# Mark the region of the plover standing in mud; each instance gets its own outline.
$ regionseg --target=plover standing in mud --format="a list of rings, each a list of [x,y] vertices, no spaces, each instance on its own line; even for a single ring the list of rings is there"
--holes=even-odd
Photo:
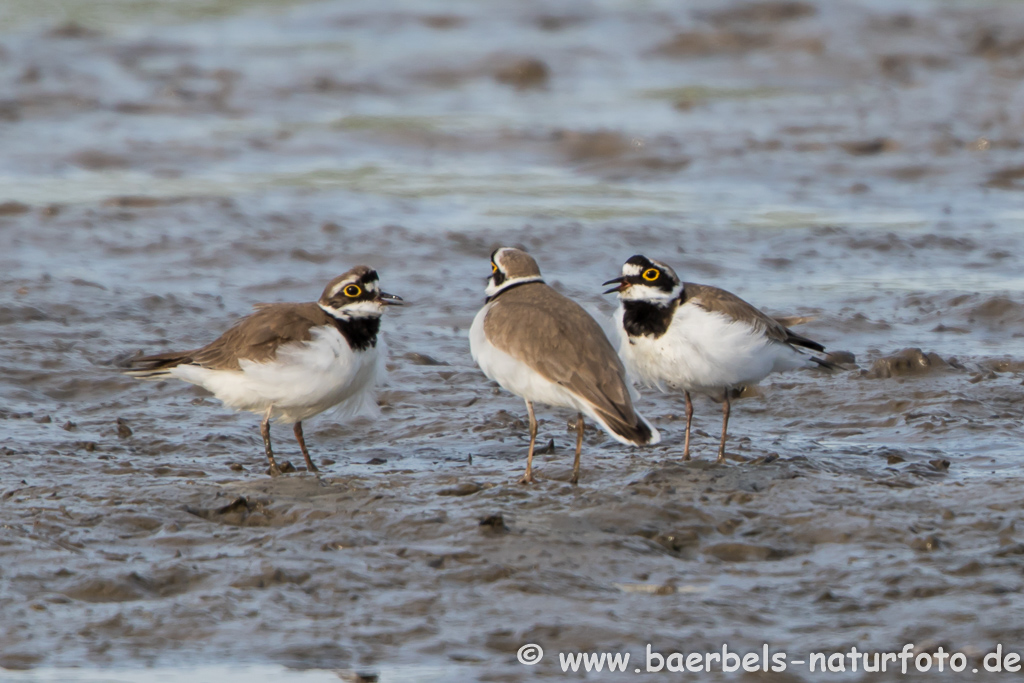
[[[690,393],[704,394],[722,402],[723,420],[718,462],[724,461],[731,399],[742,388],[758,383],[770,373],[805,367],[822,366],[833,369],[832,363],[801,351],[799,347],[824,352],[821,344],[793,332],[782,324],[731,293],[711,286],[682,282],[671,268],[663,263],[635,254],[622,266],[622,276],[604,283],[618,285],[604,293],[617,292],[621,304],[614,317],[620,336],[620,353],[631,373],[644,384],[666,391],[683,391],[687,416],[683,458],[689,460],[690,435],[693,410]]]
[[[520,483],[533,483],[532,462],[537,432],[533,403],[538,402],[552,406],[577,410],[577,437],[572,483],[578,482],[584,414],[596,421],[614,439],[626,445],[656,444],[660,438],[658,432],[634,410],[623,365],[599,324],[580,306],[544,283],[536,261],[524,251],[513,248],[499,248],[491,256],[492,272],[486,288],[487,302],[476,316],[470,331],[471,354],[486,376],[525,400],[530,421],[530,440],[526,470]]]
[[[199,349],[158,354],[130,359],[126,373],[135,377],[156,380],[171,377],[204,387],[229,407],[263,414],[261,432],[272,476],[281,472],[274,458],[270,437],[270,420],[294,425],[294,434],[310,472],[318,471],[306,448],[302,430],[302,421],[338,405],[341,417],[350,417],[375,407],[375,389],[384,375],[385,347],[378,333],[384,306],[401,303],[401,298],[379,290],[377,273],[367,266],[358,266],[329,282],[318,302],[302,303],[258,304],[256,312],[246,316],[215,341]]]

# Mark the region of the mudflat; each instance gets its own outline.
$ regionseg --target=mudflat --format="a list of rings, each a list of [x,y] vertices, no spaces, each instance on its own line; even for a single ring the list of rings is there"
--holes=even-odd
[[[451,680],[520,680],[524,675],[561,678],[557,652],[660,652],[759,651],[764,643],[795,658],[811,652],[961,650],[975,667],[996,644],[1020,649],[1022,431],[1024,355],[1021,75],[1024,71],[1024,7],[1008,3],[846,2],[514,4],[257,2],[112,3],[42,12],[40,3],[15,0],[0,8],[0,575],[0,666],[10,669],[248,664],[358,671],[445,671]],[[565,413],[540,408],[539,485],[518,486],[528,439],[524,404],[487,381],[469,358],[468,327],[482,300],[489,253],[499,245],[522,245],[536,257],[549,283],[603,317],[614,309],[600,287],[636,252],[670,263],[684,279],[724,287],[774,315],[809,317],[797,330],[827,345],[844,369],[775,375],[733,406],[729,463],[714,465],[720,411],[711,401],[696,401],[694,461],[681,462],[683,401],[645,389],[637,407],[662,430],[660,446],[631,450],[588,428],[579,487],[569,485],[574,438]],[[380,420],[339,423],[327,414],[306,423],[306,440],[324,475],[266,476],[257,416],[231,413],[193,386],[126,379],[117,364],[130,354],[204,345],[259,302],[314,301],[326,281],[360,262],[378,269],[383,287],[407,300],[382,323],[392,353]],[[515,657],[526,642],[544,646],[546,660],[527,670]],[[279,459],[303,462],[286,429],[275,430]],[[760,680],[815,679],[796,666]]]

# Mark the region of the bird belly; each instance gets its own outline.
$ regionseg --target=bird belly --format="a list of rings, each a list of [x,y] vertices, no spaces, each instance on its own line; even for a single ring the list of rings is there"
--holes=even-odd
[[[628,367],[640,381],[663,390],[688,391],[702,393],[719,393],[724,389],[756,384],[773,371],[797,367],[805,362],[800,354],[786,345],[773,341],[755,327],[694,305],[682,305],[677,312],[669,328],[661,337],[636,337],[623,344],[623,356]]]
[[[261,363],[242,359],[240,370],[212,370],[193,365],[179,366],[171,372],[174,376],[204,387],[225,404],[235,409],[262,413],[270,406],[272,418],[281,422],[292,423],[309,418],[335,406],[356,413],[368,402],[373,403],[373,389],[376,385],[381,358],[376,347],[354,352],[338,331],[331,326],[314,329],[311,341],[280,347],[275,359]]]

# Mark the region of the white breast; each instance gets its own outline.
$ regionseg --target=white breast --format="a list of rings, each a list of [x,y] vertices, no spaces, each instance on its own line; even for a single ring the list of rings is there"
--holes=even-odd
[[[663,390],[689,391],[700,393],[719,393],[725,388],[747,386],[758,383],[770,373],[810,365],[808,358],[790,346],[773,341],[760,330],[744,322],[735,320],[723,314],[709,311],[690,302],[677,308],[667,332],[660,337],[628,337],[622,324],[623,310],[621,306],[615,315],[620,337],[620,354],[632,375],[642,383]]]
[[[171,371],[172,376],[202,386],[231,408],[261,413],[273,405],[272,416],[278,421],[292,423],[303,420],[336,406],[341,418],[363,413],[376,414],[375,388],[383,380],[386,349],[382,338],[378,336],[377,346],[361,351],[353,351],[339,331],[331,325],[312,329],[312,338],[309,342],[288,344],[279,348],[275,359],[264,363],[243,360],[239,371],[212,370],[193,365],[178,366]]]

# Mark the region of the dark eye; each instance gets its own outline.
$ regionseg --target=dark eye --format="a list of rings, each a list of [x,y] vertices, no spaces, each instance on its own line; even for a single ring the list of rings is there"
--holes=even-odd
[[[344,293],[347,297],[352,298],[358,297],[362,293],[362,289],[358,285],[350,284],[343,289]]]
[[[496,264],[492,262],[491,264],[492,266],[492,273],[494,273],[498,271]]]
[[[649,268],[643,272],[642,276],[645,281],[651,282],[655,281],[659,278],[660,274],[659,270],[655,268]]]

